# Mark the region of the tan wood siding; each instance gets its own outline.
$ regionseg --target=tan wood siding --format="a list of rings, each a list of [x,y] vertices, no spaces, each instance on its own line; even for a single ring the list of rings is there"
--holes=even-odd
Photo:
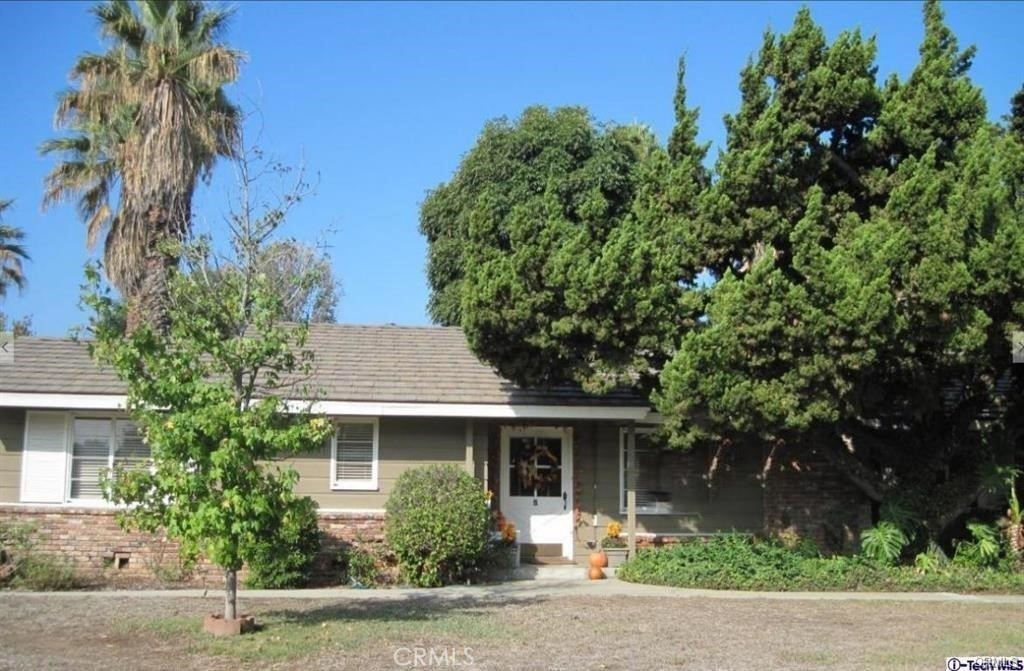
[[[668,458],[680,460],[679,469],[686,477],[685,487],[675,502],[678,511],[671,514],[637,514],[637,533],[697,534],[731,531],[760,531],[763,524],[763,497],[759,475],[762,457],[758,450],[738,450],[723,454],[712,487],[708,487],[706,476],[710,455],[705,449],[673,454]],[[592,422],[579,425],[576,450],[580,521],[577,529],[577,555],[585,552],[585,541],[602,539],[609,521],[618,521],[625,527],[625,513],[620,510],[619,426],[613,423]]]
[[[0,408],[0,502],[9,503],[18,502],[20,497],[20,484],[24,431],[25,411],[20,409]]]
[[[450,463],[461,466],[465,464],[465,420],[457,419],[380,417],[378,456],[379,460],[378,487],[377,491],[331,491],[330,450],[329,444],[318,452],[299,456],[287,461],[299,472],[300,480],[296,488],[297,493],[310,496],[324,509],[359,510],[382,510],[397,477],[408,468],[436,463]]]

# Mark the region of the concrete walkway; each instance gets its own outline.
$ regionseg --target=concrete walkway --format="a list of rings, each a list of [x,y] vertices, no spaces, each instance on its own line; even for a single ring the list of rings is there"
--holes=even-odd
[[[357,601],[399,601],[413,599],[426,599],[446,601],[507,599],[511,600],[560,597],[581,597],[604,598],[644,597],[695,599],[850,601],[951,602],[1024,605],[1024,595],[964,594],[929,592],[763,592],[690,589],[642,585],[611,579],[603,581],[566,580],[519,581],[477,586],[454,586],[436,589],[407,588],[375,589],[328,588],[320,589],[274,590],[239,590],[239,599],[327,599]],[[223,590],[182,589],[178,590],[111,590],[56,592],[10,592],[6,594],[42,598],[196,598],[223,599]],[[6,593],[0,592],[1,602]]]

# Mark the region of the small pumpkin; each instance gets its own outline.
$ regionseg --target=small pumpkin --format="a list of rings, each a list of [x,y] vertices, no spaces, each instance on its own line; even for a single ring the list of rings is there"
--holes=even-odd
[[[602,569],[608,566],[608,558],[603,549],[593,550],[589,555],[589,566]]]
[[[588,576],[590,580],[600,580],[605,578],[604,571],[599,567],[595,566],[591,566],[588,572]]]

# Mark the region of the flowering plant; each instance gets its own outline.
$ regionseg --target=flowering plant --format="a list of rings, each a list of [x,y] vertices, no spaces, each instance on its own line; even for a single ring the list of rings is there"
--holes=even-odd
[[[506,522],[501,526],[500,530],[502,541],[510,545],[516,543],[517,533],[515,525],[511,522]]]
[[[626,546],[626,542],[622,535],[622,528],[620,523],[613,521],[608,524],[606,528],[606,535],[601,541],[601,548],[621,548]]]

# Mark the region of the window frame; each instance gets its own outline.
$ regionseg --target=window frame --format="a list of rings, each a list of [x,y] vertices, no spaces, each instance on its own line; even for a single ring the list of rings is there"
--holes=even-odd
[[[81,414],[69,413],[67,427],[65,497],[65,501],[72,504],[95,506],[115,506],[103,497],[72,497],[74,457],[75,423],[79,420],[108,421],[110,429],[108,442],[107,471],[113,470],[114,466],[117,447],[117,422],[124,422],[134,423],[138,429],[138,424],[128,415],[90,414]]]
[[[628,514],[626,498],[626,444],[629,428],[620,426],[619,437],[619,512],[623,515]],[[636,506],[636,515],[653,516],[664,516],[679,515],[680,513],[672,511],[660,511],[646,507]],[[634,428],[636,435],[657,433],[658,428],[649,426],[638,426]]]
[[[362,416],[334,417],[335,428],[331,438],[330,463],[330,490],[335,491],[379,491],[379,418]],[[338,436],[341,426],[345,424],[372,424],[373,429],[372,450],[371,477],[367,480],[338,480],[337,475]]]

